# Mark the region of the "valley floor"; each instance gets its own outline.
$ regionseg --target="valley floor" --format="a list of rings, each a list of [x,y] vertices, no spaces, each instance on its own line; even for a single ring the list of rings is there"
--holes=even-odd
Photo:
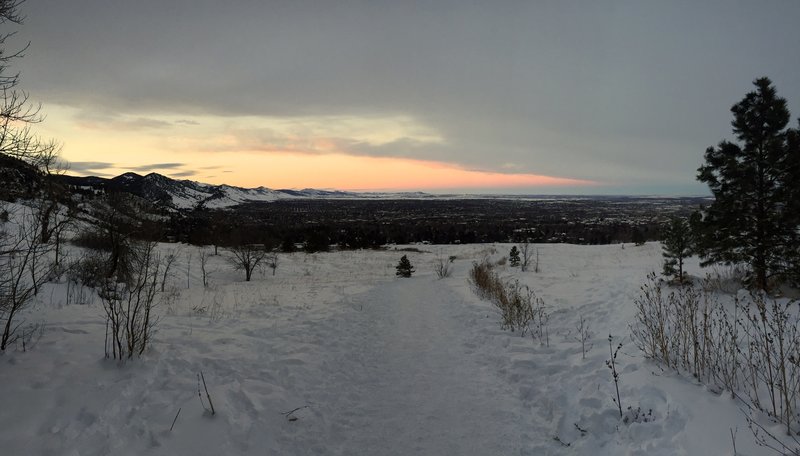
[[[730,431],[736,431],[738,455],[770,454],[754,445],[739,405],[726,394],[719,395],[646,361],[629,339],[634,300],[647,273],[660,267],[660,245],[647,244],[643,247],[540,245],[540,273],[499,266],[503,275],[529,285],[549,305],[548,343],[499,329],[499,311],[475,296],[466,280],[471,263],[487,257],[496,260],[508,254],[509,245],[418,246],[423,252],[370,251],[283,255],[275,276],[266,272],[247,284],[219,257],[214,257],[212,283],[205,289],[187,254],[197,248],[162,244],[161,249],[178,253],[183,262],[174,268],[172,299],[162,305],[158,332],[147,355],[120,365],[103,357],[104,321],[99,301],[62,283],[47,285],[30,317],[46,324],[38,345],[26,352],[11,350],[0,357],[0,453],[7,455],[222,455],[364,455],[734,454]],[[605,361],[609,358],[608,334],[624,345],[619,356],[622,405],[648,413],[648,422],[622,423],[612,398],[614,387]],[[438,280],[433,272],[433,260],[455,254],[453,277]],[[419,271],[409,279],[394,277],[394,264],[405,253]],[[583,315],[593,334],[584,360],[575,327]],[[198,375],[202,370],[217,414],[211,416],[198,394]],[[701,274],[695,263],[690,272]]]

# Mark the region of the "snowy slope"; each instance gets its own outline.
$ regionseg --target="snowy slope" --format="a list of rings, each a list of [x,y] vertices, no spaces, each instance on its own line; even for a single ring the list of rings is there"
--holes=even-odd
[[[502,274],[529,284],[550,307],[550,346],[500,329],[498,311],[473,294],[466,279],[471,262],[506,255],[509,245],[424,246],[425,252],[369,251],[282,255],[275,276],[264,272],[246,284],[221,257],[212,257],[211,286],[203,289],[195,246],[161,245],[162,250],[179,254],[179,262],[173,270],[171,298],[160,307],[161,321],[151,350],[142,358],[120,365],[103,358],[104,321],[101,307],[88,290],[53,283],[43,290],[31,319],[46,322],[46,330],[33,350],[0,354],[0,455],[268,454],[319,455],[458,455],[637,454],[658,455],[733,454],[729,430],[738,428],[737,449],[745,455],[771,454],[753,444],[737,402],[668,372],[643,359],[627,337],[633,313],[632,301],[647,272],[660,266],[660,246],[651,243],[641,247],[539,245],[541,273],[501,267]],[[614,387],[606,365],[609,333],[624,344],[620,359],[622,403],[652,411],[653,421],[623,425],[611,399]],[[591,323],[591,347],[584,361],[574,332],[581,314]],[[456,255],[453,277],[437,281],[432,263],[437,255]],[[217,414],[212,417],[199,402],[197,373],[203,371]],[[419,271],[410,279],[396,278],[393,267],[404,253]],[[691,264],[691,273],[700,274],[697,264]],[[173,431],[168,430],[180,408]]]

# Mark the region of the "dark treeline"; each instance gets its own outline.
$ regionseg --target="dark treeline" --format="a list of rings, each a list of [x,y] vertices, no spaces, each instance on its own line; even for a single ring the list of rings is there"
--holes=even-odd
[[[623,242],[641,242],[658,239],[663,222],[669,215],[686,215],[699,206],[703,199],[589,198],[585,199],[541,200],[469,199],[447,200],[291,200],[243,205],[233,210],[204,210],[176,216],[167,234],[172,239],[198,244],[227,246],[245,243],[257,243],[286,251],[301,247],[311,251],[327,250],[332,244],[342,248],[373,248],[388,244],[428,243],[441,244],[530,241],[540,243],[604,244]]]

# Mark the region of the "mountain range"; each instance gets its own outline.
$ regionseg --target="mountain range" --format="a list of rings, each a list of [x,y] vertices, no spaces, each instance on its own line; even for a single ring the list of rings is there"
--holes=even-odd
[[[288,199],[369,199],[392,198],[429,198],[433,196],[423,193],[361,193],[312,189],[295,190],[285,189],[274,190],[265,187],[245,188],[223,184],[219,185],[207,184],[189,180],[178,180],[156,173],[144,175],[130,172],[111,178],[103,178],[94,176],[86,177],[63,175],[56,178],[76,191],[110,192],[123,192],[132,194],[162,207],[177,211],[226,208],[253,202],[269,202]]]

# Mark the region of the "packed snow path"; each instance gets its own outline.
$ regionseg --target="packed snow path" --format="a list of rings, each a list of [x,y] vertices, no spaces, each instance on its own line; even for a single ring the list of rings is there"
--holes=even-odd
[[[340,369],[354,369],[352,376],[336,387],[340,398],[330,412],[336,414],[330,418],[342,428],[344,440],[340,448],[341,454],[432,455],[455,454],[463,455],[520,454],[522,435],[517,432],[522,418],[520,401],[495,375],[475,360],[474,353],[465,343],[466,329],[455,316],[463,313],[463,301],[448,287],[423,277],[412,280],[399,280],[385,284],[386,289],[375,290],[358,297],[354,302],[363,312],[365,317],[358,327],[361,351],[339,365]]]

